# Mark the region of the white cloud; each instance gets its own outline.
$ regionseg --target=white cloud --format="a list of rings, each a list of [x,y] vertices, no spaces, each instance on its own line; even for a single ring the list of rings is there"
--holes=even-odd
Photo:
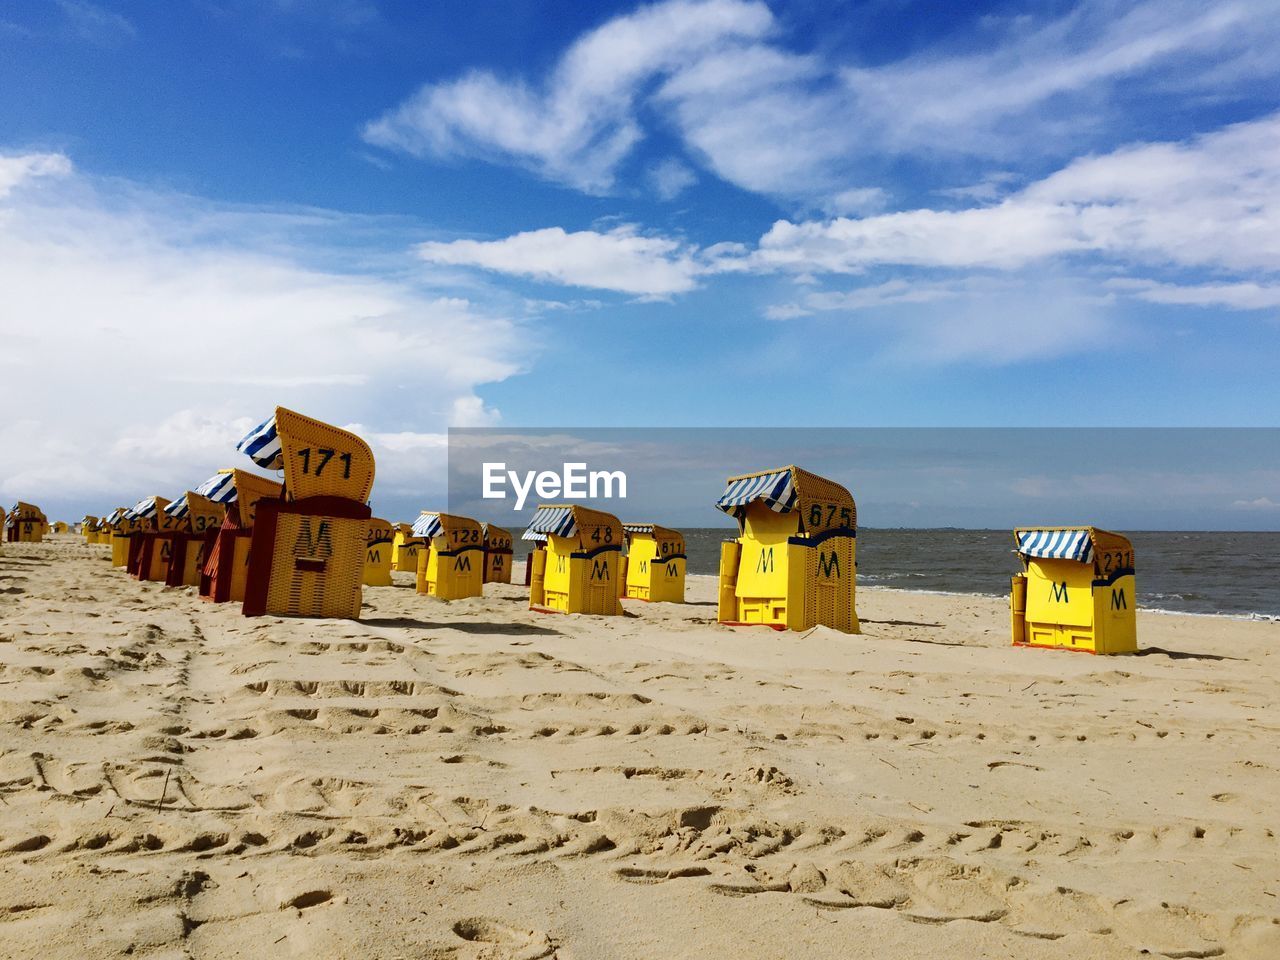
[[[691,251],[678,241],[664,237],[641,235],[634,226],[624,225],[603,233],[589,230],[569,233],[558,227],[535,230],[492,241],[457,240],[449,242],[426,242],[417,247],[418,254],[429,263],[473,267],[568,285],[604,289],[640,295],[661,297],[692,290],[700,269]]]
[[[84,0],[56,0],[57,4],[72,29],[81,38],[97,45],[108,45],[126,40],[134,39],[137,35],[137,30],[130,21],[120,14]]]
[[[364,136],[371,143],[419,155],[484,157],[519,163],[546,178],[595,193],[613,186],[615,168],[643,135],[633,109],[641,87],[653,77],[736,39],[761,36],[772,27],[772,17],[764,3],[733,0],[669,0],[613,19],[583,35],[568,48],[544,83],[533,86],[522,80],[506,80],[486,71],[474,71],[447,83],[425,85],[407,101],[366,126]]]
[[[1093,146],[1108,148],[1125,110],[1151,111],[1160,98],[1184,102],[1190,95],[1246,98],[1280,72],[1280,39],[1274,1],[1203,4],[1200,0],[1083,0],[1059,17],[992,19],[987,42],[962,54],[936,46],[872,67],[840,62],[831,56],[793,48],[764,4],[742,0],[669,0],[619,16],[579,36],[545,76],[508,78],[481,70],[426,87],[364,128],[368,142],[422,156],[479,158],[526,167],[544,178],[598,194],[613,189],[620,166],[643,138],[648,115],[681,136],[687,154],[716,175],[745,189],[825,207],[830,214],[872,213],[866,170],[885,158],[926,153],[932,162],[959,157],[1065,156]],[[967,188],[970,200],[998,197],[998,181]]]
[[[697,182],[697,176],[688,166],[673,158],[668,158],[651,167],[648,173],[648,179],[651,187],[657,196],[664,201],[670,201]]]
[[[1193,0],[1150,0],[1125,3],[1085,0],[1062,16],[1039,23],[1029,20],[1014,24],[990,47],[962,55],[940,56],[931,49],[880,67],[843,69],[841,77],[854,98],[860,127],[889,153],[920,148],[1014,156],[1094,136],[1105,124],[1111,91],[1123,81],[1126,95],[1145,88],[1150,94],[1169,93],[1171,84],[1186,89],[1225,81],[1231,64],[1274,77],[1278,65],[1259,56],[1259,51],[1275,54],[1280,37],[1274,28],[1275,3],[1230,2],[1206,4]],[[1172,66],[1174,81],[1156,71]]]
[[[1232,502],[1232,508],[1246,510],[1260,510],[1264,511],[1280,509],[1280,502],[1273,501],[1269,498],[1264,496],[1249,500],[1243,499],[1238,499]]]
[[[1280,168],[1273,159],[1280,154],[1280,114],[1226,128],[1185,143],[1140,144],[1100,156],[1083,158],[994,205],[957,211],[922,209],[858,219],[776,223],[762,239],[755,259],[763,266],[821,272],[857,273],[872,265],[891,264],[961,268],[987,267],[1010,269],[1052,257],[1075,254],[1095,254],[1120,261],[1244,271],[1280,269]]]
[[[1280,284],[1263,284],[1245,281],[1229,283],[1173,284],[1137,279],[1116,279],[1106,282],[1106,288],[1149,302],[1162,304],[1213,307],[1219,306],[1237,310],[1256,310],[1280,307]]]
[[[36,499],[108,498],[183,490],[217,468],[239,462],[234,440],[279,403],[336,423],[360,421],[378,433],[446,426],[454,417],[472,424],[488,415],[475,389],[518,372],[529,351],[514,323],[466,300],[441,295],[397,280],[414,262],[409,255],[358,246],[379,229],[367,219],[326,212],[221,207],[192,198],[74,174],[66,157],[44,155],[0,160],[7,195],[0,199],[0,328],[5,363],[0,381],[0,448],[9,452],[0,469],[0,495]],[[393,446],[378,472],[396,475]],[[366,264],[361,270],[337,268],[338,262]]]
[[[4,199],[15,189],[30,180],[41,177],[61,177],[69,175],[72,171],[72,166],[68,158],[61,154],[43,153],[31,153],[29,154],[7,155],[0,154],[0,200]]]
[[[888,194],[884,189],[877,187],[862,187],[843,190],[824,202],[822,211],[831,216],[852,216],[878,213],[888,205]]]

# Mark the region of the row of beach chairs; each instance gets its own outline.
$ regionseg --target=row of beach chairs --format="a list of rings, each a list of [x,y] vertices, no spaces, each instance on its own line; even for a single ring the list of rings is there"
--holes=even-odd
[[[282,474],[282,482],[242,469],[225,469],[173,501],[153,495],[100,519],[86,516],[82,528],[88,541],[111,544],[112,562],[139,579],[193,586],[209,601],[241,603],[243,614],[359,618],[364,586],[391,586],[393,571],[415,574],[416,591],[448,601],[480,596],[486,583],[512,581],[513,538],[509,531],[466,517],[428,510],[410,525],[372,517],[369,503],[375,464],[370,447],[355,434],[279,407],[236,446],[258,466]],[[845,486],[793,466],[730,477],[715,507],[737,520],[739,536],[721,545],[716,619],[721,623],[806,631],[820,625],[851,634],[861,632],[856,607],[856,505]],[[686,543],[680,532],[651,523],[621,523],[615,515],[581,505],[540,504],[522,538],[533,545],[524,571],[532,610],[618,616],[623,598],[678,603],[685,601]],[[1016,644],[1119,654],[1136,650],[1133,547],[1125,537],[1093,527],[1039,527],[1014,530],[1014,544],[1024,570],[1013,578],[1010,601],[1012,642]]]

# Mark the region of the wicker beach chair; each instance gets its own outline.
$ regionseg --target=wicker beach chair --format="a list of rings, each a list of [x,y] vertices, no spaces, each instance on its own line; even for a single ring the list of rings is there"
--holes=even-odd
[[[1013,644],[1107,654],[1137,652],[1134,549],[1125,536],[1091,526],[1018,528],[1014,532],[1015,550],[1023,565],[1023,572],[1013,576],[1010,603]]]
[[[808,630],[820,624],[848,633],[860,633],[855,601],[856,551],[856,507],[852,496],[843,486],[793,466],[732,477],[715,506],[738,520],[740,536],[722,544],[719,581],[718,621],[733,625],[767,625],[777,629]]]
[[[244,470],[235,469],[230,472],[232,493],[224,503],[224,517],[206,554],[201,574],[199,593],[202,598],[214,602],[243,602],[245,597],[254,522],[259,501],[280,498],[284,487],[278,482]]]
[[[684,603],[687,561],[684,537],[680,532],[651,523],[623,523],[627,554],[622,558],[621,597],[656,602]]]
[[[367,504],[374,480],[375,462],[369,446],[355,434],[280,407],[272,418],[247,435],[238,447],[261,466],[283,469],[285,480],[282,498],[259,500],[254,523],[243,612],[247,616],[267,614],[345,618],[359,617],[370,508]]]
[[[484,541],[480,522],[470,518],[436,512],[423,512],[413,526],[413,533],[424,541],[425,546],[419,550],[416,592],[447,600],[453,600],[482,595],[484,579]]]
[[[546,612],[618,615],[623,612],[618,596],[624,535],[621,523],[611,514],[575,505],[539,505],[526,534],[545,534],[545,548],[530,555],[530,608]]]

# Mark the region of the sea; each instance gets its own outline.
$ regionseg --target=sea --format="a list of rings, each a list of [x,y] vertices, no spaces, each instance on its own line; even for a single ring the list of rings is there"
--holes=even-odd
[[[1126,531],[1134,546],[1137,594],[1141,608],[1168,612],[1280,619],[1280,532]],[[883,529],[859,527],[857,554],[859,584],[917,591],[1008,596],[1011,575],[1021,570],[1010,530],[954,529]],[[684,528],[689,574],[718,574],[720,542],[735,536],[735,530],[722,528]]]

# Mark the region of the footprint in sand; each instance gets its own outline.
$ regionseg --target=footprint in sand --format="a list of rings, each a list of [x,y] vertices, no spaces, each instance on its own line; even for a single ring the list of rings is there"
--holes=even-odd
[[[546,933],[509,926],[493,919],[482,917],[461,919],[452,925],[452,931],[457,937],[469,942],[484,945],[488,948],[480,956],[497,960],[539,960],[556,957],[556,946]]]

